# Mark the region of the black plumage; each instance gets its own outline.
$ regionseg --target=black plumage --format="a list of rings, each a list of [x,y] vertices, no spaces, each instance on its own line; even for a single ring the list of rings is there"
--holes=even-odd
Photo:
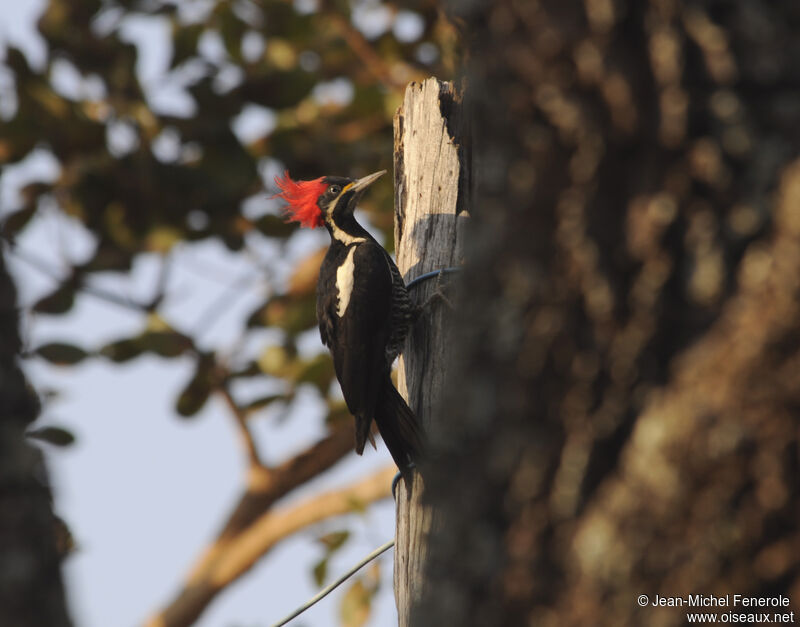
[[[361,454],[370,435],[371,424],[374,420],[396,464],[406,475],[422,454],[422,435],[416,416],[393,385],[390,375],[392,363],[401,350],[414,316],[414,310],[399,271],[388,253],[355,219],[353,212],[363,190],[384,172],[380,172],[357,180],[338,177],[328,177],[298,184],[316,185],[316,203],[321,219],[331,236],[331,244],[321,266],[317,290],[317,316],[322,340],[332,353],[335,369],[346,403],[356,422],[356,451]],[[292,213],[292,194],[283,187],[284,196],[290,203],[288,210]],[[307,192],[309,198],[315,195],[309,187],[297,193],[296,198]],[[314,212],[305,206],[304,220]]]

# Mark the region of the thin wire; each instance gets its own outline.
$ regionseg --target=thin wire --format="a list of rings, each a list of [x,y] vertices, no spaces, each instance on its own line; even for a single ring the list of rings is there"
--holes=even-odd
[[[407,290],[418,284],[422,282],[438,276],[444,274],[448,274],[462,271],[460,267],[450,267],[432,271],[421,275],[410,281],[406,286]]]
[[[270,626],[272,627],[282,627],[326,596],[350,577],[362,567],[395,545],[395,541],[391,540],[376,549],[343,575],[323,589],[302,606],[298,608],[289,615],[278,622]]]

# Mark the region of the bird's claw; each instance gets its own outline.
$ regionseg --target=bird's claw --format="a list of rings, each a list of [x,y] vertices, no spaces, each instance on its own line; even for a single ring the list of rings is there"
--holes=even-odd
[[[444,291],[443,276],[443,272],[441,272],[436,276],[434,290],[430,297],[419,307],[420,311],[423,311],[427,309],[436,301],[440,301],[452,311],[455,311],[455,306],[445,293]]]
[[[402,472],[398,471],[394,477],[391,484],[391,491],[393,499],[396,500],[396,492],[397,486],[399,482],[402,477]]]

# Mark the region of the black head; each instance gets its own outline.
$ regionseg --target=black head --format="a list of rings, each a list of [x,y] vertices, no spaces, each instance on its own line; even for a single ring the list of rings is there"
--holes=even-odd
[[[318,199],[317,204],[326,223],[330,224],[343,225],[351,219],[359,199],[367,187],[385,173],[385,169],[359,179],[331,176],[322,178],[322,183],[327,186]]]

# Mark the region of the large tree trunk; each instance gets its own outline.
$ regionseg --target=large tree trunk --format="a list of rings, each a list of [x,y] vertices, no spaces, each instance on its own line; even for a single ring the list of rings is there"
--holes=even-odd
[[[685,623],[688,608],[639,606],[637,596],[734,595],[790,598],[788,608],[723,608],[719,611],[797,613],[800,600],[800,305],[800,116],[799,13],[793,0],[738,2],[499,1],[452,3],[452,11],[469,35],[469,99],[475,115],[473,225],[459,311],[459,356],[449,370],[447,400],[435,466],[426,477],[427,496],[441,520],[427,544],[431,555],[413,625],[673,625]]]
[[[71,624],[67,614],[60,570],[60,556],[56,546],[57,526],[52,511],[42,454],[25,440],[24,431],[38,413],[38,401],[27,385],[17,363],[20,350],[16,293],[0,250],[0,625],[19,627],[65,627]]]

